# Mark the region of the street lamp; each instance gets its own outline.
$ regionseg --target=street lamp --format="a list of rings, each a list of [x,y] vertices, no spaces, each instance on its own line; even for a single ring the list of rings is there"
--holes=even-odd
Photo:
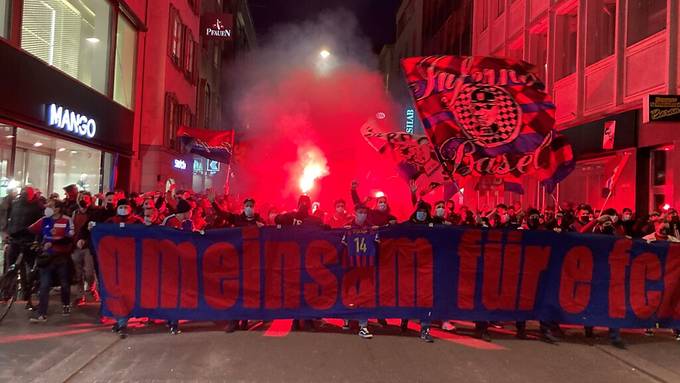
[[[331,54],[328,50],[324,49],[322,50],[321,50],[319,54],[322,59],[327,59]]]

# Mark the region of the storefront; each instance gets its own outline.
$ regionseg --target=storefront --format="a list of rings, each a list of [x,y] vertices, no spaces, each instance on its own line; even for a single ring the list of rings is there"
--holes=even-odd
[[[46,64],[43,60],[0,39],[0,94],[0,196],[5,196],[8,187],[32,185],[44,193],[60,192],[64,185],[75,184],[81,189],[94,192],[107,191],[116,187],[126,187],[129,180],[129,157],[132,153],[133,112],[75,77]]]
[[[183,154],[172,157],[168,163],[170,170],[167,177],[161,177],[160,181],[164,182],[168,178],[172,178],[176,183],[178,190],[191,190],[201,192],[210,189],[214,190],[219,193],[223,192],[225,185],[227,169],[224,164],[195,155],[191,154]],[[160,183],[156,188],[160,188]]]

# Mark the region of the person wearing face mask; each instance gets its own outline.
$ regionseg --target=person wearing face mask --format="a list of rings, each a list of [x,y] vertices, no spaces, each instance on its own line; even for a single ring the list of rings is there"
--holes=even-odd
[[[19,280],[22,285],[30,287],[33,283],[33,275],[30,271],[37,255],[31,247],[35,239],[35,235],[28,230],[30,225],[40,219],[43,215],[44,207],[39,200],[34,189],[27,186],[22,189],[18,197],[11,204],[7,225],[7,239],[8,245],[4,255],[6,256],[8,266],[16,262],[21,253],[24,258],[23,266],[19,270]],[[32,310],[33,306],[31,300],[30,289],[22,289],[22,299],[27,302],[25,306],[26,310]]]
[[[273,207],[269,209],[267,217],[267,225],[271,226],[275,226],[276,224],[276,218],[278,215],[278,209],[274,207]]]
[[[145,226],[155,226],[159,225],[162,221],[160,219],[158,211],[154,206],[149,207],[144,209],[143,218],[143,222]]]
[[[676,238],[680,238],[680,217],[678,214],[677,210],[673,208],[669,209],[667,214],[669,226],[670,226],[670,234]]]
[[[445,208],[445,201],[436,201],[434,211],[434,215],[432,218],[432,223],[438,225],[452,225],[452,223],[448,220],[447,216],[447,212]]]
[[[672,235],[671,226],[673,218],[668,214],[664,217],[662,217],[655,222],[655,228],[654,232],[643,237],[643,238],[647,243],[662,242],[680,243],[680,238]],[[680,342],[680,329],[674,329],[673,334],[676,340]],[[645,330],[645,336],[654,336],[654,331],[651,327]]]
[[[341,228],[346,226],[351,223],[353,219],[351,215],[346,211],[346,204],[343,199],[335,200],[335,209],[334,213],[328,216],[326,223],[329,227],[334,228]]]
[[[235,217],[234,222],[234,227],[239,227],[254,226],[263,227],[264,223],[262,219],[259,214],[255,213],[255,200],[251,198],[247,198],[243,203],[243,212],[239,215]]]
[[[79,298],[75,301],[76,306],[86,303],[86,297],[85,292],[89,292],[95,301],[99,301],[99,295],[95,284],[94,261],[89,248],[90,231],[86,229],[89,223],[93,218],[93,212],[91,208],[92,200],[90,194],[82,194],[79,199],[78,204],[78,208],[71,217],[74,227],[76,248],[71,255],[74,266],[75,276]]]
[[[414,212],[411,216],[408,221],[404,222],[404,224],[430,226],[434,224],[430,213],[431,209],[431,205],[424,201],[419,201]],[[421,326],[420,337],[423,341],[430,343],[434,341],[430,333],[430,329],[431,321],[427,319],[421,319],[420,322]],[[408,319],[401,319],[401,331],[406,332],[408,328]]]
[[[370,209],[368,213],[368,221],[371,226],[385,226],[398,223],[396,217],[390,213],[390,208],[387,201],[387,197],[383,195],[377,198],[376,209]],[[356,180],[351,183],[351,195],[355,206],[363,204],[358,194],[357,187],[358,189],[358,183]]]
[[[143,219],[132,213],[132,208],[129,204],[128,199],[122,199],[117,202],[116,212],[116,216],[109,218],[105,223],[124,224],[143,224]]]
[[[49,293],[52,287],[52,281],[54,274],[58,277],[61,289],[62,315],[67,316],[71,314],[70,297],[70,263],[74,230],[72,220],[62,213],[66,208],[66,203],[58,201],[45,208],[44,216],[29,227],[29,231],[41,237],[42,251],[37,261],[40,277],[39,304],[36,316],[30,319],[30,323],[45,323],[47,319],[47,312],[49,300]]]
[[[536,209],[531,209],[527,210],[526,221],[526,225],[523,229],[530,231],[546,230],[540,221],[540,212]],[[558,324],[554,322],[539,321],[540,327],[540,339],[548,343],[555,343],[559,340],[552,333],[552,328],[559,328]],[[517,329],[516,337],[519,339],[527,339],[526,325],[526,321],[516,321],[515,325]]]
[[[634,237],[636,236],[635,229],[636,224],[634,216],[632,210],[629,208],[623,208],[621,216],[620,225],[625,236]]]
[[[450,199],[450,200],[446,201],[446,220],[448,221],[453,225],[459,225],[461,221],[461,216],[455,212],[455,203],[454,201]]]
[[[430,213],[431,207],[428,203],[424,201],[420,201],[417,205],[415,211],[405,223],[421,225],[427,225],[433,223],[432,218]]]
[[[592,214],[592,209],[589,205],[580,205],[577,209],[576,221],[571,224],[570,231],[581,233],[585,233],[589,230],[592,230],[593,226],[587,227],[591,220],[590,218]]]

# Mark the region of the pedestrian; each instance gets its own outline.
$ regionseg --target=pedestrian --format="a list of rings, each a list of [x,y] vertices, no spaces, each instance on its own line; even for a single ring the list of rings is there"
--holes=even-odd
[[[49,293],[51,289],[54,275],[59,279],[61,290],[62,315],[67,316],[71,314],[70,297],[70,279],[72,243],[74,232],[73,224],[70,218],[62,213],[68,205],[64,202],[58,201],[45,207],[44,216],[29,227],[29,231],[41,237],[42,252],[38,257],[38,266],[40,278],[39,299],[39,304],[36,316],[30,319],[30,323],[43,323],[47,321],[47,315],[49,300]]]
[[[93,220],[93,213],[91,209],[92,200],[90,194],[88,193],[80,196],[78,203],[78,209],[73,214],[71,218],[74,226],[76,248],[72,254],[72,259],[74,266],[75,277],[74,279],[77,285],[77,289],[79,296],[74,305],[80,305],[86,303],[86,292],[90,293],[95,301],[99,302],[99,294],[96,286],[95,279],[94,261],[89,246],[89,230],[87,230],[88,223]]]

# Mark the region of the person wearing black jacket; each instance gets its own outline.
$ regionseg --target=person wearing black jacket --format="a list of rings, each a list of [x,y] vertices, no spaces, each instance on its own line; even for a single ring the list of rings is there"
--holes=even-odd
[[[409,220],[403,223],[406,225],[418,225],[433,226],[433,221],[430,211],[431,211],[431,205],[424,201],[418,201],[415,212],[410,216]],[[421,319],[420,322],[421,327],[420,334],[420,338],[424,341],[430,343],[434,341],[430,333],[430,329],[431,321],[428,319]],[[401,329],[403,333],[408,329],[408,319],[401,319]]]
[[[31,302],[31,288],[33,281],[33,277],[31,273],[37,254],[32,250],[32,246],[35,240],[35,235],[31,233],[28,229],[33,223],[37,221],[43,216],[44,208],[37,198],[35,191],[32,187],[24,187],[21,192],[19,198],[15,199],[12,204],[7,226],[8,241],[7,256],[9,266],[18,260],[19,254],[23,254],[23,266],[19,271],[19,276],[22,286],[26,286],[27,288],[22,289],[22,299],[27,301],[25,308],[28,310],[33,310],[33,306]]]
[[[323,227],[323,221],[319,218],[310,214],[311,204],[311,200],[309,196],[305,195],[300,195],[298,202],[298,206],[296,210],[292,212],[288,212],[280,214],[275,218],[275,222],[277,225],[288,226],[314,226]]]

